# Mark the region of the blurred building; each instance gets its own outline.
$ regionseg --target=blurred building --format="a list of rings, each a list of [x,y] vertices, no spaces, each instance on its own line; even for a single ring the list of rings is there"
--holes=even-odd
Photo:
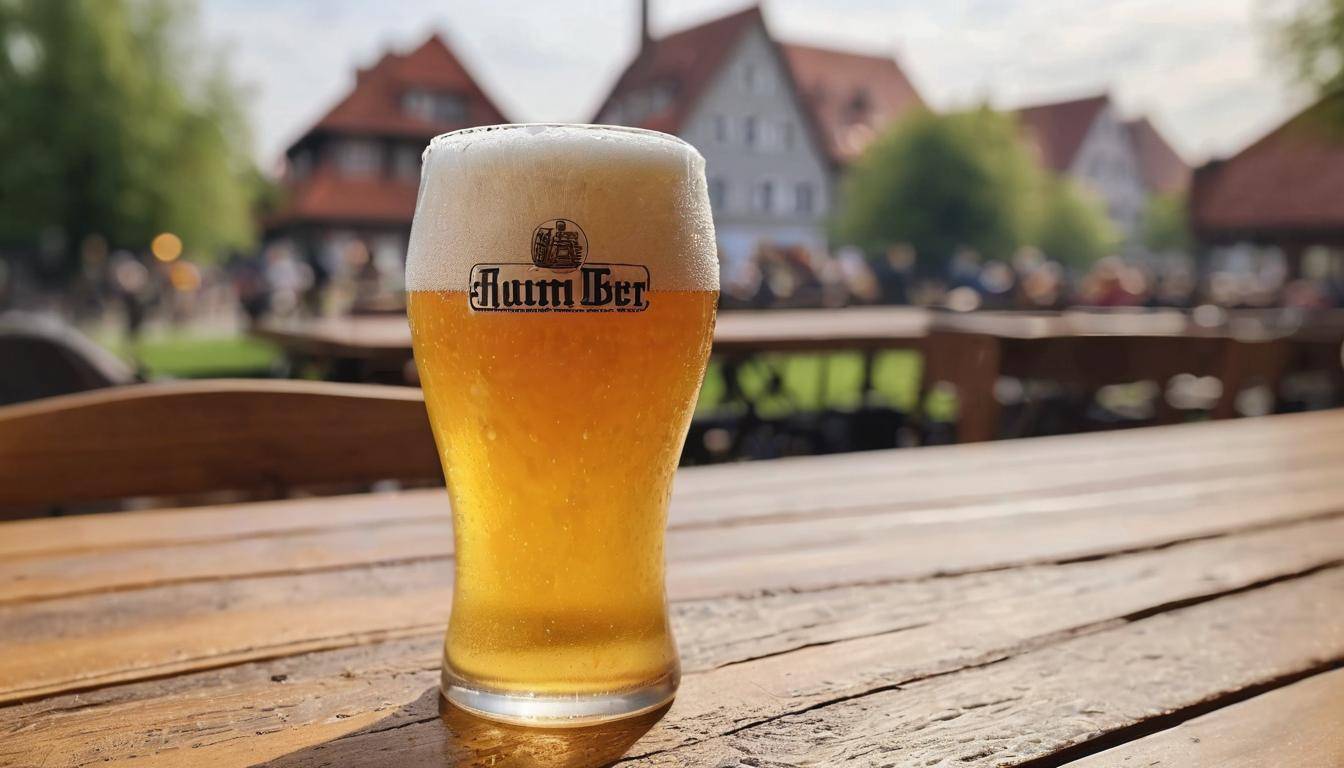
[[[370,68],[357,70],[354,88],[285,151],[284,204],[264,222],[268,243],[288,242],[320,269],[337,269],[348,253],[400,272],[416,200],[422,152],[432,137],[444,132],[477,125],[507,122],[503,115],[440,36],[435,35],[409,53],[388,52]]]
[[[1022,108],[1017,113],[1028,138],[1036,149],[1042,163],[1050,170],[1074,181],[1100,197],[1112,222],[1123,236],[1132,238],[1140,234],[1143,216],[1151,196],[1184,190],[1189,183],[1190,171],[1188,166],[1145,117],[1126,121],[1106,93],[1091,97]]]
[[[822,249],[827,245],[824,224],[834,205],[837,177],[876,135],[907,111],[921,106],[923,101],[892,59],[782,43],[773,38],[760,9],[756,6],[656,40],[648,33],[646,1],[642,6],[642,46],[618,79],[595,116],[595,122],[637,126],[675,134],[694,145],[707,160],[707,175],[723,269],[730,273],[742,267],[761,243]]]
[[[1196,238],[1206,245],[1246,243],[1279,247],[1286,257],[1289,278],[1300,274],[1304,254],[1315,245],[1337,251],[1344,248],[1344,127],[1339,116],[1344,115],[1344,94],[1318,102],[1230,158],[1208,163],[1196,171],[1190,199],[1191,225]]]

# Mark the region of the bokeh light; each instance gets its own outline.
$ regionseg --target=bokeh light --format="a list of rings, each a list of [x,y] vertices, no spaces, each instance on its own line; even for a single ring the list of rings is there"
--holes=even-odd
[[[176,234],[165,232],[156,236],[151,243],[151,251],[155,258],[162,262],[172,262],[179,258],[183,249],[182,241]]]
[[[170,282],[178,292],[191,292],[200,288],[202,281],[200,270],[193,264],[189,262],[178,262],[173,264],[170,270]]]

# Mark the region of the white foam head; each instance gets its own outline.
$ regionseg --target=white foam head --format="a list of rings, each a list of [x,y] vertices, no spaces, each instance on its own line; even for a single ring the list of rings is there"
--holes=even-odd
[[[654,290],[717,290],[719,285],[715,238],[704,176],[704,160],[692,146],[672,136],[647,130],[594,125],[505,125],[463,130],[436,137],[426,150],[407,260],[406,286],[410,290],[466,290],[473,263],[530,263],[533,230],[561,218],[579,224],[588,243],[585,261],[647,265]]]

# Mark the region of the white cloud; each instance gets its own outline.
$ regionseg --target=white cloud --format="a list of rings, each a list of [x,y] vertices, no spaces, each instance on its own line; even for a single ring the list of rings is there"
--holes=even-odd
[[[947,108],[985,100],[1004,107],[1110,89],[1125,111],[1148,114],[1192,161],[1234,151],[1301,106],[1301,95],[1289,89],[1265,46],[1267,17],[1252,0],[965,0],[935,4],[917,0],[769,0],[766,17],[780,37],[896,54],[916,85],[934,107]],[[587,0],[560,5],[540,0],[409,0],[376,3],[353,0],[204,0],[202,18],[209,37],[232,48],[234,71],[253,89],[252,114],[261,158],[271,159],[352,86],[354,67],[372,62],[387,46],[410,47],[434,29],[444,31],[461,57],[510,118],[517,120],[586,120],[635,49],[636,0]],[[654,0],[654,30],[659,34],[741,7],[744,0]]]

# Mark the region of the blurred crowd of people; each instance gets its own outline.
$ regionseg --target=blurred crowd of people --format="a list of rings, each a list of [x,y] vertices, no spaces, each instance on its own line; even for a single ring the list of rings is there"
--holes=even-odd
[[[53,313],[81,326],[116,326],[126,338],[136,339],[148,324],[179,326],[196,321],[236,325],[256,322],[264,318],[345,313],[363,307],[402,307],[400,260],[394,266],[372,258],[363,243],[356,240],[340,251],[339,260],[305,258],[289,247],[275,244],[253,253],[231,253],[216,264],[193,260],[182,254],[179,245],[141,253],[107,249],[100,238],[90,237],[81,250],[77,273],[57,279],[38,273],[30,257],[0,258],[0,310],[13,309]]]
[[[1192,259],[1182,254],[1109,256],[1084,269],[1067,267],[1033,248],[1022,248],[1009,259],[987,259],[968,249],[959,250],[941,270],[924,269],[910,246],[896,246],[874,259],[852,247],[830,253],[819,249],[762,245],[747,263],[724,269],[721,304],[724,309],[806,308],[880,304],[911,304],[956,310],[1052,310],[1070,306],[1183,308],[1207,303],[1229,308],[1283,306],[1305,308],[1344,307],[1344,260],[1331,253],[1318,254],[1305,275],[1292,275],[1283,256],[1269,249],[1230,248],[1214,254],[1200,276]],[[99,238],[91,238],[82,249],[80,270],[60,290],[36,291],[32,276],[23,274],[22,260],[0,260],[0,308],[50,309],[80,324],[118,322],[132,338],[151,320],[174,325],[209,316],[237,323],[254,323],[264,318],[399,310],[403,307],[401,255],[375,254],[358,238],[315,257],[306,257],[288,245],[274,243],[254,253],[236,253],[213,265],[191,260],[171,248],[141,254],[108,250]]]
[[[1291,276],[1280,253],[1220,254],[1202,280],[1191,258],[1183,254],[1108,256],[1083,269],[1068,267],[1027,246],[1008,259],[986,259],[968,248],[957,251],[941,274],[920,271],[914,250],[907,246],[895,246],[876,259],[867,258],[856,248],[842,248],[833,254],[803,247],[759,246],[748,263],[723,275],[721,305],[726,309],[829,307],[871,304],[914,304],[963,311],[987,309],[1053,310],[1070,306],[1183,308],[1205,303],[1231,308],[1282,306],[1313,308],[1344,306],[1344,273],[1338,258],[1324,260],[1325,267],[1308,276]]]

